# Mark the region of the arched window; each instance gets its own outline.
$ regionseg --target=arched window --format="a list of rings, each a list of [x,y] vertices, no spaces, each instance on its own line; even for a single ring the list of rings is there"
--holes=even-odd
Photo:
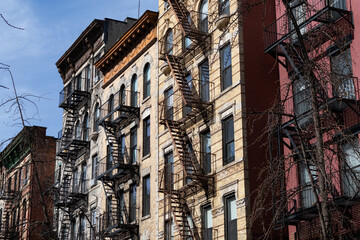
[[[203,0],[200,6],[200,30],[203,32],[208,32],[208,0]]]
[[[123,84],[120,89],[120,101],[121,105],[125,105],[126,101],[125,89],[125,85]]]
[[[136,106],[138,105],[137,88],[137,76],[138,75],[134,74],[131,80],[131,106]]]
[[[80,123],[78,120],[75,125],[75,138],[76,140],[80,140],[81,138],[81,132]]]
[[[112,114],[109,116],[109,120],[112,121],[113,119],[113,113],[112,113],[114,109],[114,95],[112,95],[114,94],[110,95],[108,102],[108,114]]]
[[[165,50],[168,55],[172,55],[173,53],[173,33],[172,29],[169,29],[166,34],[166,41]]]
[[[83,140],[85,141],[89,141],[89,117],[88,113],[86,113],[84,118],[83,125]]]
[[[99,129],[98,122],[100,118],[100,108],[99,103],[96,103],[94,110],[94,127],[93,125],[94,131],[98,131]]]
[[[143,78],[144,83],[143,90],[144,95],[143,97],[144,99],[149,96],[150,96],[150,64],[148,63],[147,62],[144,68]]]

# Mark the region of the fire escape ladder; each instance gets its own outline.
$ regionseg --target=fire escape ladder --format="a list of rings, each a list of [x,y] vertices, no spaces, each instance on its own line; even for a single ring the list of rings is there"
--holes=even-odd
[[[69,237],[70,233],[71,223],[70,215],[69,213],[64,211],[63,213],[63,217],[61,222],[60,233],[59,239],[62,240],[67,240],[71,239]]]
[[[68,198],[71,190],[71,186],[73,175],[73,171],[72,164],[68,162],[65,162],[63,171],[62,176],[62,182],[60,185],[60,199],[59,197],[60,205],[68,208],[67,203],[69,200]]]
[[[181,96],[185,106],[191,107],[193,110],[188,114],[192,116],[193,116],[197,114],[198,112],[202,113],[206,113],[204,111],[208,105],[210,104],[202,101],[202,100],[196,92],[195,90],[195,86],[194,85],[191,89],[185,77],[185,73],[187,72],[186,68],[184,66],[183,60],[182,58],[171,55],[166,54],[166,59],[169,65],[174,79],[176,79],[176,82],[180,90]],[[202,117],[206,118],[206,116]]]
[[[64,129],[61,144],[61,148],[65,148],[70,142],[73,138],[74,129],[76,118],[75,114],[75,110],[70,109],[67,112]]]
[[[178,230],[181,237],[181,239],[185,239],[192,238],[193,234],[191,230],[190,225],[187,218],[186,211],[186,203],[185,199],[181,196],[181,193],[176,191],[172,190],[170,195],[169,193],[170,207],[171,211],[176,225]]]
[[[195,167],[192,162],[190,156],[189,158],[189,153],[187,153],[186,144],[184,138],[184,133],[180,126],[181,126],[181,123],[174,121],[170,120],[166,120],[165,122],[168,129],[169,129],[171,138],[177,154],[180,160],[180,162],[184,170],[185,177],[192,177],[195,169]]]
[[[291,65],[285,64],[287,67],[288,72],[290,68],[290,67],[294,70],[296,74],[299,78],[302,82],[303,81],[303,77],[301,74],[301,70],[298,68],[301,68],[303,63],[304,63],[302,58],[298,51],[296,49],[291,43],[287,43],[284,47],[284,44],[280,44],[279,46],[281,50],[285,56],[287,60],[287,62]]]
[[[107,223],[107,229],[110,229],[116,227],[116,226],[119,222],[117,216],[117,196],[116,196],[114,188],[115,188],[115,185],[109,182],[106,182],[102,181],[102,183],[105,194],[106,199],[108,206],[111,206],[105,211],[109,211],[107,213],[108,222]]]
[[[174,12],[177,19],[181,26],[181,28],[185,36],[193,40],[197,41],[198,44],[204,44],[204,40],[206,36],[207,35],[202,32],[197,30],[195,26],[191,20],[188,18],[190,18],[190,14],[182,2],[178,0],[169,0],[168,2]]]

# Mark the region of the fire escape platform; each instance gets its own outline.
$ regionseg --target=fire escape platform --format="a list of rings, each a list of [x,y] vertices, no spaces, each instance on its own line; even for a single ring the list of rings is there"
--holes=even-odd
[[[79,103],[85,98],[90,99],[90,94],[88,91],[74,90],[74,91],[70,93],[67,97],[63,99],[61,97],[60,100],[59,107],[65,109],[72,109],[77,108]],[[63,91],[59,94],[63,94],[64,89]]]
[[[350,11],[332,7],[327,5],[323,6],[324,2],[325,1],[321,0],[316,3],[313,11],[309,11],[311,16],[306,19],[306,20],[299,24],[299,29],[305,29],[305,27],[312,24],[315,25],[305,32],[303,36],[305,41],[309,41],[307,39],[311,34],[316,32],[317,40],[321,39],[320,35],[326,33],[327,25],[332,24],[345,24],[340,21],[345,20],[348,25],[349,29],[354,29],[351,10]],[[265,45],[265,53],[275,54],[282,56],[282,51],[277,47],[281,44],[285,44],[293,41],[292,36],[296,35],[296,29],[289,29],[291,24],[289,22],[288,15],[285,13],[274,22],[270,25],[266,27],[264,31]],[[351,34],[352,30],[348,33]],[[319,41],[318,44],[322,44]]]
[[[72,139],[72,140],[63,147],[59,149],[59,151],[55,154],[58,156],[63,158],[67,158],[69,155],[72,156],[78,154],[83,148],[89,149],[90,145],[90,142],[81,140]]]

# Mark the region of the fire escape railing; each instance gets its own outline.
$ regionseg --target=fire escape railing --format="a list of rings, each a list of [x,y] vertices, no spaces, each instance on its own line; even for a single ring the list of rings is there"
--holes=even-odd
[[[313,32],[312,42],[321,40],[316,44],[321,44],[324,39],[322,34],[327,35],[327,39],[329,39],[329,35],[335,39],[339,39],[348,35],[353,34],[353,27],[351,10],[342,9],[334,5],[329,4],[330,1],[326,0],[307,0],[302,4],[304,9],[298,18],[298,22],[299,28],[304,38],[305,37]],[[285,13],[274,22],[265,28],[264,32],[265,52],[269,53],[276,52],[278,53],[282,51],[278,47],[279,44],[284,44],[297,41],[296,31],[289,17],[288,13]],[[332,29],[332,33],[328,31]]]

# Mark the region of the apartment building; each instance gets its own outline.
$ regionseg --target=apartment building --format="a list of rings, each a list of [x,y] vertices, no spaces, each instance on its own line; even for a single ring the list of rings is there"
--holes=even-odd
[[[260,182],[258,177],[267,155],[265,144],[267,140],[262,134],[266,125],[266,119],[259,116],[257,121],[250,121],[255,117],[251,113],[264,111],[272,106],[278,89],[276,82],[278,78],[277,69],[271,71],[275,61],[263,53],[263,24],[269,24],[275,20],[274,5],[268,4],[264,10],[262,6],[254,5],[250,10],[251,1],[238,1],[232,0],[210,1],[206,0],[196,1],[160,0],[158,28],[159,48],[159,147],[158,205],[159,209],[157,239],[255,239],[263,236],[262,226],[249,224],[254,200],[251,194]]]
[[[59,239],[95,239],[98,227],[99,215],[104,200],[102,182],[98,180],[101,158],[106,145],[103,141],[106,132],[98,125],[103,83],[103,75],[94,65],[134,23],[136,19],[128,18],[123,21],[119,21],[107,18],[103,20],[95,20],[85,29],[71,46],[56,63],[58,69],[64,84],[64,88],[60,93],[59,107],[64,109],[63,116],[63,126],[58,136],[56,152],[56,169],[50,178],[55,180],[54,184],[49,185],[45,193],[54,200],[54,208],[53,230]]]
[[[97,181],[103,184],[104,197],[98,203],[101,208],[100,213],[99,227],[96,232],[100,239],[156,239],[157,213],[156,195],[157,191],[157,163],[158,155],[157,148],[158,126],[158,93],[157,89],[158,69],[158,57],[157,28],[158,12],[146,11],[95,65],[104,75],[101,94],[96,104],[100,107],[100,114],[97,123],[104,133],[99,136],[97,141],[102,144],[102,148],[98,150],[99,161]]]
[[[349,0],[317,0],[277,2],[276,11],[277,20],[265,28],[265,52],[276,58],[279,63],[281,100],[277,109],[279,115],[271,115],[271,131],[274,137],[274,145],[272,159],[273,166],[282,166],[273,185],[275,203],[274,208],[278,215],[276,227],[287,232],[290,239],[359,239],[359,177],[358,173],[359,159],[359,85],[358,78],[360,69],[357,64],[359,60],[359,30],[355,27],[360,24],[359,1]]]
[[[43,234],[49,233],[52,214],[52,202],[42,197],[42,193],[45,186],[45,181],[50,174],[54,171],[55,165],[55,138],[46,136],[46,128],[42,127],[33,126],[31,127],[24,127],[18,134],[6,147],[0,154],[1,173],[0,192],[0,239],[47,239]]]

